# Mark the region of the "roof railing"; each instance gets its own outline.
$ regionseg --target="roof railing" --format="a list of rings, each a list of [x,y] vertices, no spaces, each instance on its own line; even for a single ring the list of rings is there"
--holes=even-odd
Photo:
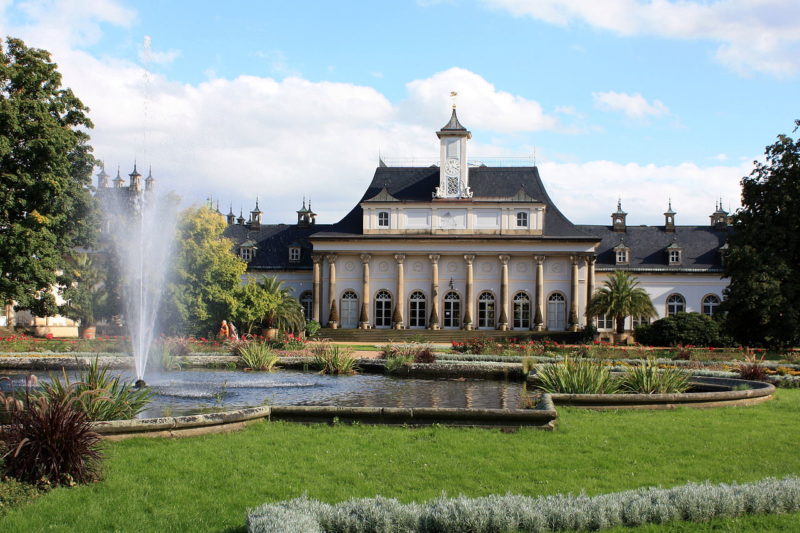
[[[535,166],[535,159],[532,157],[484,157],[470,158],[467,164],[471,167],[526,167]],[[439,159],[417,157],[399,158],[388,158],[384,157],[380,160],[388,167],[420,167],[439,166]]]

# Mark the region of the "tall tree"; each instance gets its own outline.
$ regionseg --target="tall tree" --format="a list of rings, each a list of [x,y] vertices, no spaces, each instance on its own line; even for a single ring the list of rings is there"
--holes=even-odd
[[[91,172],[95,163],[86,130],[93,127],[87,115],[88,110],[69,88],[61,88],[61,76],[47,51],[27,47],[21,40],[8,38],[0,50],[0,297],[4,302],[13,301],[39,315],[50,314],[57,311],[51,290],[57,284],[57,273],[64,269],[64,258],[75,246],[90,246],[96,225],[93,216],[93,200],[90,193]]]
[[[215,332],[222,320],[231,318],[237,306],[237,296],[247,264],[233,253],[231,241],[223,236],[225,222],[219,214],[206,207],[186,209],[179,216],[173,273],[166,290],[163,312],[165,331],[175,334],[207,335]]]
[[[610,315],[614,317],[617,333],[624,334],[624,324],[626,317],[631,316],[652,318],[657,315],[649,296],[646,291],[638,286],[638,281],[635,277],[624,271],[615,271],[604,283],[604,287],[600,288],[593,296],[588,307],[587,314],[591,316]]]
[[[733,217],[732,232],[728,239],[728,249],[724,256],[725,275],[731,279],[725,291],[726,300],[723,304],[726,329],[739,342],[746,345],[765,345],[776,348],[800,345],[800,139],[796,140],[787,135],[779,135],[777,142],[765,148],[765,162],[755,162],[755,168],[750,175],[742,179],[742,207]],[[794,132],[800,127],[800,120],[796,120]]]

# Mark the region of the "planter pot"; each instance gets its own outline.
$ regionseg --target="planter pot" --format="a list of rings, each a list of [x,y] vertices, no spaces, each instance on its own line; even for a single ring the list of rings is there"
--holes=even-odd
[[[262,333],[265,338],[269,340],[272,340],[277,338],[279,330],[276,328],[265,328]]]
[[[94,326],[89,326],[81,329],[81,338],[90,340],[94,340],[96,337],[96,327]]]

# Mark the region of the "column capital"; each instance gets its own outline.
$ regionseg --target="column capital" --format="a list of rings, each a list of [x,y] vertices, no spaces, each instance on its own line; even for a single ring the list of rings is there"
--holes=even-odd
[[[312,254],[311,259],[312,257],[312,262],[315,264],[321,264],[326,256],[323,254]]]
[[[395,254],[394,257],[398,264],[402,264],[405,260],[406,258],[406,254]]]
[[[582,259],[583,261],[583,256],[581,255],[571,255],[569,258],[573,266],[578,264]]]
[[[441,256],[437,254],[430,254],[428,256],[431,262],[431,263],[436,264],[440,260]]]
[[[596,256],[593,254],[589,255],[587,255],[586,258],[587,265],[591,266],[592,265],[596,262]]]
[[[511,257],[510,255],[499,255],[498,258],[500,262],[504,265],[507,265]]]
[[[364,264],[368,263],[371,259],[371,254],[361,254],[360,257],[362,264]]]
[[[327,258],[329,263],[334,264],[335,264],[338,258],[337,254],[333,253],[331,254],[327,254],[326,257]]]
[[[540,265],[545,261],[545,256],[541,255],[537,255],[533,256],[533,258],[536,263]]]
[[[466,264],[471,266],[476,256],[474,255],[464,255],[464,259]]]

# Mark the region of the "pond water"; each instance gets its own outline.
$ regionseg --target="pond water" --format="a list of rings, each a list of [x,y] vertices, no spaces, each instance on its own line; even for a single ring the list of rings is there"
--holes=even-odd
[[[166,373],[148,378],[148,384],[154,393],[153,400],[146,410],[141,414],[141,418],[195,414],[220,409],[228,410],[261,405],[326,405],[376,407],[421,407],[520,408],[522,404],[522,383],[501,381],[453,379],[423,379],[395,378],[383,375],[359,374],[348,376],[332,376],[300,371],[250,372],[227,370],[191,369]],[[0,376],[9,376],[17,387],[23,387],[27,371],[1,371]],[[48,372],[33,372],[41,379],[48,380]],[[9,386],[7,382],[1,382],[0,389],[8,390]],[[133,374],[123,373],[126,379],[133,381]],[[69,376],[74,379],[76,372]]]

